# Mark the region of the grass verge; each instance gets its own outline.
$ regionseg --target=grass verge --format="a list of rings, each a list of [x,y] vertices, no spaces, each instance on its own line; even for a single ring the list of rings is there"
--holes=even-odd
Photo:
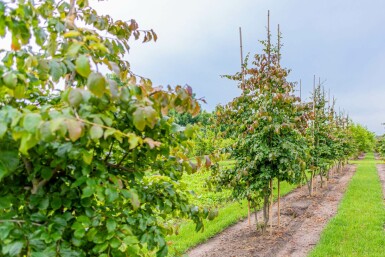
[[[195,232],[195,225],[191,222],[187,222],[181,225],[178,235],[169,236],[168,241],[173,242],[169,248],[170,251],[169,256],[180,256],[190,248],[199,244],[207,240],[222,231],[226,228],[244,218],[247,216],[247,205],[246,201],[240,202],[232,202],[219,209],[219,215],[212,221],[205,221],[205,230],[202,232]],[[281,196],[285,195],[298,186],[295,185],[291,185],[287,183],[283,182],[281,185]],[[274,193],[275,199],[277,195],[276,188]]]
[[[310,257],[323,256],[363,256],[367,257],[372,256],[385,256],[385,233],[384,229],[385,215],[385,209],[380,181],[377,172],[375,159],[373,154],[368,154],[364,160],[353,162],[358,164],[357,171],[349,184],[348,188],[339,206],[337,214],[328,224],[321,235],[320,241],[315,248],[309,255]]]

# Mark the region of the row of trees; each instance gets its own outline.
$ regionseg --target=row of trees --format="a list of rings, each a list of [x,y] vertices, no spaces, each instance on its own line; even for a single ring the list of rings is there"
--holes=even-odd
[[[332,166],[337,165],[339,170],[347,159],[358,152],[364,149],[355,142],[361,142],[361,138],[357,138],[357,128],[368,131],[360,126],[352,124],[347,117],[337,114],[334,109],[334,101],[328,100],[320,83],[316,86],[314,81],[314,89],[311,102],[302,102],[300,98],[295,96],[295,84],[286,80],[290,71],[280,66],[280,33],[278,28],[278,44],[272,46],[269,25],[267,40],[262,42],[264,49],[263,53],[255,55],[249,67],[248,57],[242,67],[242,71],[232,76],[224,76],[239,82],[239,87],[242,91],[241,95],[225,106],[218,106],[216,110],[217,126],[226,124],[223,136],[234,140],[230,158],[236,159],[236,163],[234,168],[214,172],[211,177],[214,183],[220,187],[231,188],[236,199],[246,199],[249,203],[249,207],[256,207],[262,202],[263,206],[264,222],[263,228],[266,229],[268,222],[272,220],[272,203],[273,181],[277,181],[279,193],[280,182],[298,183],[307,182],[309,189],[309,195],[313,195],[315,185],[314,181],[317,175],[321,178],[321,187],[329,178],[329,171]],[[278,198],[278,218],[280,209]]]
[[[295,183],[305,177],[307,168],[312,171],[312,177],[325,171],[334,162],[344,160],[350,154],[349,125],[319,104],[303,103],[293,95],[294,85],[286,80],[288,71],[280,66],[279,44],[272,48],[269,35],[264,54],[256,55],[250,69],[245,63],[243,72],[231,77],[241,81],[242,95],[226,106],[218,108],[214,115],[201,113],[199,103],[189,86],[170,88],[155,87],[150,80],[134,74],[123,57],[129,50],[129,38],[141,39],[145,42],[158,40],[153,30],[141,30],[135,20],[115,22],[109,15],[99,15],[86,0],[48,1],[0,1],[0,37],[11,38],[10,50],[1,49],[0,82],[0,249],[2,256],[116,256],[167,255],[168,248],[165,236],[173,232],[173,224],[168,221],[174,218],[185,218],[195,221],[198,231],[203,228],[203,218],[213,219],[217,212],[190,204],[187,190],[181,180],[183,174],[195,172],[200,165],[214,169],[212,173],[218,185],[232,186],[237,198],[246,198],[255,206],[261,197],[264,201],[267,222],[273,179]],[[223,149],[229,149],[237,163],[235,169],[219,171],[207,155],[219,147],[214,144],[223,131],[226,136],[220,139]],[[340,156],[331,156],[332,148],[320,150],[323,145],[333,146],[339,142]],[[208,117],[213,115],[218,124],[212,123]],[[192,123],[207,124],[201,129]],[[190,156],[198,156],[196,163],[190,160]],[[106,76],[101,70],[108,70],[112,75]],[[327,128],[330,133],[321,133]]]

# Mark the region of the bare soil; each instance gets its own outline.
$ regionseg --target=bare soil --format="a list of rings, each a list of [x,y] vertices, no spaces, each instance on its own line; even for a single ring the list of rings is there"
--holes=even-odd
[[[228,228],[216,236],[210,239],[206,242],[190,250],[187,255],[191,257],[215,257],[272,256],[293,256],[297,257],[306,256],[319,240],[320,234],[327,222],[336,214],[338,205],[346,189],[349,182],[355,171],[355,166],[351,165],[347,165],[341,173],[333,172],[329,179],[328,185],[320,189],[318,180],[317,191],[313,197],[309,197],[307,185],[296,189],[281,199],[281,222],[279,227],[277,226],[277,204],[273,204],[273,231],[271,237],[267,231],[264,235],[259,229],[257,232],[254,215],[252,215],[252,223],[249,228],[247,219],[240,222]],[[262,211],[258,212],[258,220],[262,222]]]

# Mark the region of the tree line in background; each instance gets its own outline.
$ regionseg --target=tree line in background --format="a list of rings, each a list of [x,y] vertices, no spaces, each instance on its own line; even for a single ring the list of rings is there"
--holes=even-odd
[[[150,80],[134,74],[123,57],[129,50],[129,38],[140,39],[144,42],[157,41],[157,35],[151,30],[141,30],[135,20],[115,22],[109,15],[99,15],[86,0],[54,1],[38,1],[0,2],[0,37],[11,37],[11,50],[1,49],[0,80],[0,249],[2,256],[118,256],[167,255],[168,247],[165,236],[175,232],[171,219],[182,218],[193,220],[198,231],[203,229],[203,219],[213,219],[217,211],[192,205],[188,199],[190,193],[180,181],[184,174],[195,173],[201,166],[212,172],[208,184],[221,188],[232,188],[236,199],[247,199],[254,208],[263,200],[266,225],[271,213],[272,180],[296,183],[306,180],[311,194],[315,175],[326,179],[330,167],[372,147],[372,135],[365,128],[351,123],[343,116],[335,114],[333,105],[327,106],[319,85],[313,94],[314,103],[305,103],[293,95],[295,85],[287,81],[288,71],[280,66],[279,44],[272,48],[269,34],[264,53],[255,55],[250,67],[245,62],[242,72],[228,78],[240,81],[241,95],[225,106],[220,106],[212,113],[202,112],[190,86],[170,88],[155,87]],[[218,152],[236,161],[235,169],[220,170],[216,162]],[[111,75],[101,74],[101,69],[108,69]],[[63,89],[58,89],[58,84],[65,84]]]

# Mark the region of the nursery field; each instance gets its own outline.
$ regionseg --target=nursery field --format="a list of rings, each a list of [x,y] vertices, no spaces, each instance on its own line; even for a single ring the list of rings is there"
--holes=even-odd
[[[385,181],[381,184],[375,164],[383,162],[374,159],[374,155],[370,152],[364,159],[350,161],[351,166],[332,177],[328,189],[320,188],[316,198],[311,206],[304,206],[305,201],[301,197],[306,195],[303,189],[288,185],[284,186],[280,196],[284,196],[290,192],[289,198],[295,198],[295,201],[289,200],[284,204],[283,213],[288,210],[292,211],[299,206],[302,208],[298,214],[303,218],[296,217],[291,219],[289,224],[282,224],[273,235],[263,235],[253,230],[247,224],[247,206],[246,202],[237,203],[224,200],[220,206],[218,217],[213,221],[205,222],[205,231],[195,234],[193,223],[182,223],[178,235],[169,238],[171,251],[170,256],[180,256],[187,252],[186,256],[318,256],[381,256],[385,250],[385,208],[382,191],[382,185],[385,190]],[[193,190],[197,190],[198,195],[209,196],[205,190],[200,190],[198,185],[203,176],[202,174],[195,174],[185,179],[193,182],[188,185]],[[385,164],[379,164],[378,170],[385,179]],[[249,246],[245,234],[249,234],[252,239]],[[208,204],[212,201],[203,200],[201,204]],[[290,240],[290,245],[286,244],[286,240]],[[251,226],[255,226],[254,220]],[[290,230],[290,236],[286,235]],[[357,170],[354,174],[355,166]]]
[[[385,181],[385,165],[374,159],[373,151],[382,159],[385,155],[385,137],[377,136],[336,104],[336,100],[325,87],[325,82],[313,74],[301,74],[313,80],[306,82],[309,93],[305,98],[302,92],[302,80],[291,81],[291,68],[283,67],[282,34],[279,24],[273,29],[268,10],[265,40],[259,40],[257,52],[244,55],[242,31],[239,27],[240,64],[223,63],[222,71],[234,69],[230,75],[219,75],[236,89],[232,99],[207,109],[208,99],[198,94],[190,85],[154,85],[152,80],[137,73],[127,58],[138,40],[145,44],[159,41],[155,30],[143,28],[131,17],[116,19],[107,14],[100,14],[88,0],[0,1],[0,184],[0,257],[99,257],[235,256],[385,256],[384,205],[381,183]],[[208,70],[196,70],[189,66],[189,59],[182,57],[184,73],[171,75],[175,78],[188,73],[195,78],[208,74]],[[172,45],[176,53],[172,57],[162,56],[163,63],[155,69],[164,72],[173,58],[183,56],[178,45]],[[209,80],[201,83],[225,100],[225,86],[211,84]],[[119,1],[125,10],[136,11],[129,1]],[[193,25],[200,19],[195,18],[188,22],[173,22],[171,27],[178,24]],[[212,56],[230,56],[218,47]],[[212,34],[196,25],[205,40]],[[146,65],[155,60],[151,54],[141,60]],[[184,29],[178,31],[192,35],[198,34]],[[174,39],[190,38],[173,34]]]

